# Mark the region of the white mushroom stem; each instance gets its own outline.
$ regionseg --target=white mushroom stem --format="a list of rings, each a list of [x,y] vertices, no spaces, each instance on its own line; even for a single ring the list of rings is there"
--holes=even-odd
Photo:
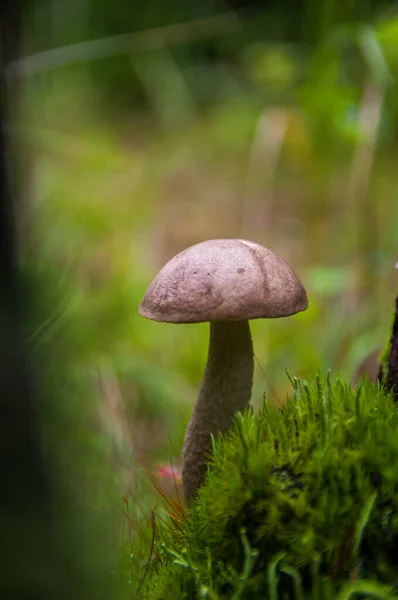
[[[252,340],[248,320],[231,322],[212,322],[210,326],[210,340],[208,360],[201,386],[188,427],[183,448],[182,477],[185,497],[188,504],[196,493],[201,484],[206,472],[209,452],[211,448],[211,434],[216,436],[218,432],[229,429],[236,412],[244,410],[249,404],[252,391],[254,365]]]

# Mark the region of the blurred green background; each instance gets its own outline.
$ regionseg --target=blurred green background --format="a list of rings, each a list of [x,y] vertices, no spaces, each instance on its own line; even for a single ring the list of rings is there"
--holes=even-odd
[[[101,471],[101,483],[89,497],[89,505],[105,505],[113,537],[111,552],[127,560],[125,567],[114,567],[126,584],[131,550],[125,550],[125,537],[111,519],[125,521],[130,497],[135,497],[137,476],[173,462],[178,468],[180,448],[205,365],[209,331],[207,324],[178,326],[145,321],[136,312],[146,288],[161,266],[181,249],[206,239],[235,236],[259,242],[281,254],[300,275],[309,294],[310,310],[289,319],[252,321],[256,366],[253,404],[258,408],[264,395],[281,403],[291,387],[284,371],[307,378],[330,369],[350,380],[363,358],[386,342],[397,284],[398,232],[398,13],[395,2],[347,0],[341,3],[330,0],[205,2],[198,3],[116,0],[112,3],[95,0],[44,0],[26,5],[21,60],[9,65],[9,75],[24,92],[10,128],[18,143],[25,172],[25,208],[20,217],[25,257],[52,266],[58,282],[70,290],[35,329],[50,347],[62,326],[73,336],[72,369],[85,384],[85,390],[68,399],[80,433],[67,439],[71,446],[84,443],[85,452],[79,454],[83,470],[97,483]],[[144,506],[157,502],[149,484],[140,497]],[[160,476],[161,484],[172,492],[173,484]],[[81,432],[82,412],[88,417]]]

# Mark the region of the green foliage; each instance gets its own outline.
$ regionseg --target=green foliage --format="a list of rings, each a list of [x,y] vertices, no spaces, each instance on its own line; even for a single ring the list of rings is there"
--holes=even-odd
[[[207,479],[178,529],[160,524],[161,535],[157,543],[155,566],[147,593],[147,598],[210,598],[251,599],[258,598],[303,600],[360,598],[398,598],[398,444],[398,413],[392,399],[381,389],[364,380],[356,390],[340,381],[322,383],[318,378],[310,383],[297,379],[292,380],[293,393],[281,409],[266,403],[258,416],[251,412],[238,416],[231,432],[215,441]]]
[[[176,37],[159,29],[138,52],[133,39],[110,59],[92,56],[82,44],[71,54],[80,61],[58,68],[52,67],[51,54],[36,57],[39,71],[27,80],[26,104],[12,127],[33,162],[36,195],[32,203],[36,236],[46,257],[73,273],[76,295],[71,318],[80,324],[78,352],[82,370],[104,359],[120,384],[129,413],[134,413],[134,429],[140,429],[142,414],[148,422],[157,414],[159,437],[155,452],[168,454],[168,434],[179,448],[204,367],[208,334],[206,326],[176,327],[145,322],[135,313],[146,286],[162,264],[181,248],[210,237],[248,237],[275,249],[297,269],[309,292],[310,308],[306,314],[285,321],[252,323],[257,366],[254,401],[257,407],[266,388],[279,400],[285,394],[284,368],[308,378],[317,368],[330,368],[350,378],[361,360],[383,341],[391,286],[390,264],[396,251],[396,224],[398,217],[394,158],[378,160],[379,146],[369,149],[374,156],[371,179],[363,184],[362,175],[369,172],[367,154],[357,163],[368,143],[360,113],[366,106],[362,94],[369,81],[380,85],[380,151],[394,140],[398,104],[395,97],[397,20],[389,17],[369,24],[376,7],[353,1],[349,7],[306,1],[304,11],[284,11],[280,3],[252,19],[235,19],[231,32],[218,36],[225,21],[205,25],[206,39],[191,38],[197,29],[188,23]],[[52,46],[205,16],[207,10],[175,6],[170,12],[150,3],[145,15],[100,3],[94,17],[86,2],[58,14],[56,0],[45,19],[54,21]],[[135,97],[137,80],[145,93],[145,107],[131,99],[127,114],[112,100],[111,110],[105,111],[100,99],[109,77],[121,96],[127,92],[117,74],[127,66],[128,98]],[[215,53],[208,62],[201,53],[208,43]],[[102,86],[88,76],[95,62]],[[309,20],[300,35],[299,19]],[[70,26],[77,18],[80,29]]]
[[[172,8],[148,2],[143,9],[124,0],[114,4],[50,1],[27,13],[27,53],[72,43],[84,43],[31,58],[23,109],[10,127],[33,164],[34,185],[26,184],[32,202],[23,218],[32,225],[34,241],[40,246],[41,259],[54,265],[55,277],[48,279],[48,298],[32,321],[31,339],[36,353],[47,352],[41,363],[52,365],[45,428],[48,446],[64,461],[71,492],[101,526],[109,520],[97,508],[121,503],[121,495],[138,483],[133,456],[153,470],[155,461],[169,462],[171,449],[177,456],[204,368],[208,336],[207,325],[180,327],[144,321],[136,310],[148,283],[166,260],[184,247],[210,237],[248,237],[273,248],[294,265],[307,287],[310,310],[291,319],[252,322],[257,369],[252,404],[258,408],[265,388],[272,402],[282,400],[286,390],[285,367],[307,379],[318,369],[332,368],[348,379],[365,356],[383,343],[396,284],[393,280],[398,216],[396,169],[398,18],[382,11],[391,2],[354,0],[348,3],[307,0],[286,11],[284,3],[276,0],[252,14],[193,24],[183,22],[226,10],[224,5],[172,3]],[[262,586],[260,569],[267,519],[252,531],[258,505],[245,497],[252,489],[225,470],[227,491],[235,514],[226,509],[235,539],[226,560],[232,533],[220,529],[222,566],[218,566],[218,539],[207,546],[207,537],[225,507],[222,502],[204,515],[199,532],[192,531],[207,553],[164,534],[166,549],[154,548],[163,565],[157,575],[150,564],[152,597],[171,598],[185,588],[187,597],[220,597],[222,580],[235,600]],[[137,591],[153,530],[146,506],[156,501],[147,488],[138,501],[135,486],[126,521],[128,550],[118,516],[106,552],[115,552],[116,579],[128,596]],[[308,595],[305,561],[314,547],[329,540],[329,532],[308,529],[295,544],[277,518],[286,502],[277,511],[272,554],[262,581],[277,576]],[[310,599],[356,596],[355,585],[368,586],[367,595],[383,597],[371,583],[332,583],[322,577]],[[321,511],[331,492],[326,485],[313,512],[299,512],[299,497],[292,503],[300,522],[325,525]],[[97,424],[98,413],[116,397],[125,420],[125,445],[120,449],[120,424],[112,411],[106,413],[107,432]],[[252,416],[245,415],[242,428],[249,449],[256,447],[251,435],[263,427],[264,414],[249,427]],[[336,546],[323,549],[306,570],[327,569]],[[66,271],[71,282],[66,294],[59,288],[58,276]],[[174,552],[189,566],[178,570],[166,548]],[[373,497],[371,490],[367,503],[356,500],[364,520]],[[97,371],[105,381],[105,391],[93,387]],[[345,457],[352,450],[348,436],[346,448],[331,446]],[[229,461],[219,440],[220,467]],[[282,478],[272,472],[273,494]],[[288,480],[297,467],[281,467]],[[235,429],[234,453],[243,444]],[[270,418],[279,423],[277,410],[269,406]],[[286,545],[292,555],[277,562]],[[249,472],[263,472],[249,459]],[[142,534],[130,534],[131,519]],[[51,292],[66,295],[58,305]],[[180,22],[176,32],[161,27]],[[361,401],[376,394],[366,388]],[[260,518],[270,504],[258,507]],[[349,398],[351,390],[336,394]]]

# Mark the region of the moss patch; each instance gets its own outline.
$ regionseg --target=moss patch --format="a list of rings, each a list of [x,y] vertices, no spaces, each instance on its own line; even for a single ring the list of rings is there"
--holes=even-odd
[[[364,381],[356,390],[339,381],[317,379],[310,383],[292,379],[293,393],[282,410],[266,403],[258,416],[251,411],[238,416],[230,432],[215,441],[206,481],[193,505],[178,526],[160,521],[150,579],[146,588],[146,597],[159,599],[229,598],[236,600],[263,598],[274,600],[369,598],[398,598],[398,412],[392,398],[379,387]]]

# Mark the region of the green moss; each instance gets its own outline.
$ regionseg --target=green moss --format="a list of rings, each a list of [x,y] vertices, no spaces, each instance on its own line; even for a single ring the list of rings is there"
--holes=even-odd
[[[277,600],[368,598],[398,598],[398,413],[392,398],[379,387],[365,381],[355,390],[340,381],[322,383],[319,378],[311,383],[292,379],[293,393],[282,409],[266,404],[259,416],[250,411],[238,417],[231,431],[214,442],[213,455],[206,480],[196,500],[178,527],[160,523],[154,562],[146,591],[148,598],[160,599],[229,598],[235,600],[266,598]]]

